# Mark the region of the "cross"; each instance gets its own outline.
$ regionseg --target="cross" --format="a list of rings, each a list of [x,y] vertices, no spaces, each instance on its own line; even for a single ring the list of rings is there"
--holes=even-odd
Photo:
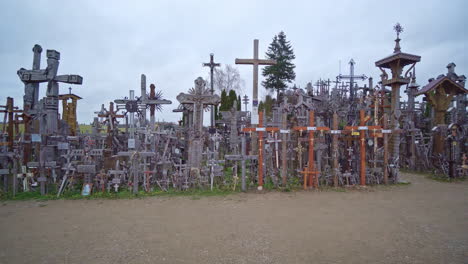
[[[162,99],[162,92],[160,91],[156,92],[155,89],[155,85],[151,83],[150,88],[150,93],[149,97],[145,96],[142,100],[142,98],[139,99],[139,104],[143,105],[145,110],[143,111],[146,112],[146,107],[149,106],[150,108],[150,126],[153,130],[154,129],[155,125],[155,110],[161,111],[162,110],[162,106],[160,105],[167,104],[172,104],[172,101],[164,99]]]
[[[253,65],[253,92],[252,107],[253,105],[252,112],[252,124],[258,124],[258,120],[256,120],[256,118],[258,114],[258,66],[261,65],[274,65],[276,64],[276,60],[263,59],[259,59],[258,54],[259,39],[254,39],[254,45],[253,58],[251,59],[235,59],[235,64],[242,64]]]
[[[365,187],[366,183],[366,145],[365,138],[366,136],[365,131],[368,130],[373,130],[382,129],[382,127],[380,126],[366,126],[366,123],[370,120],[370,116],[365,116],[365,114],[364,110],[360,110],[360,125],[356,127],[357,126],[346,126],[344,130],[346,131],[350,131],[351,132],[351,136],[353,136],[354,129],[359,131],[360,149],[360,185]]]
[[[278,133],[273,133],[275,132],[271,133],[274,134],[274,138],[268,139],[267,140],[268,143],[274,143],[275,145],[275,154],[276,168],[279,168],[279,159],[278,148],[279,150],[278,143],[283,141],[280,139],[278,139]]]
[[[195,87],[190,90],[188,94],[181,93],[176,97],[180,104],[192,104],[194,117],[193,124],[194,132],[192,136],[193,140],[190,141],[189,154],[189,165],[193,167],[200,168],[202,149],[202,144],[201,144],[203,128],[203,110],[205,105],[216,105],[220,103],[220,97],[215,94],[211,95],[209,90],[205,88],[205,82],[200,76],[194,81]]]
[[[224,155],[224,158],[228,160],[232,160],[236,161],[240,160],[241,162],[242,171],[241,186],[242,191],[246,192],[245,175],[245,161],[247,160],[251,160],[256,159],[259,157],[256,155],[247,155],[247,150],[245,140],[245,136],[244,134],[241,138],[241,154],[239,155]]]
[[[138,193],[139,181],[139,175],[141,171],[139,170],[139,166],[141,163],[141,159],[144,159],[144,161],[149,157],[154,157],[156,153],[152,152],[143,152],[133,151],[130,151],[126,152],[118,152],[117,156],[124,157],[128,157],[129,161],[130,161],[131,165],[129,173],[129,178],[132,178],[132,184],[133,182],[132,190],[133,194],[137,194]],[[150,175],[145,175],[148,176]]]
[[[355,75],[354,72],[354,68],[355,62],[352,58],[349,63],[350,67],[350,74],[348,75],[344,75],[340,74],[337,76],[337,80],[349,79],[350,87],[350,99],[353,103],[356,91],[354,89],[354,79],[358,79],[365,80],[367,79],[367,76],[363,74],[361,75]]]
[[[19,130],[14,131],[15,126],[15,122],[17,122],[14,118],[14,113],[19,113],[24,111],[17,109],[19,108],[14,106],[14,99],[11,97],[7,97],[7,101],[6,105],[2,106],[0,106],[0,108],[5,108],[2,110],[0,110],[0,113],[4,113],[3,127],[2,128],[4,134],[6,128],[6,130],[8,135],[8,142],[5,143],[8,145],[8,151],[13,151],[14,135],[19,133]]]
[[[333,130],[329,131],[332,135],[332,159],[332,163],[334,174],[333,183],[334,181],[334,187],[338,187],[338,172],[339,168],[338,159],[338,135],[341,134],[341,130],[338,130],[338,116],[336,112],[334,112],[333,115]]]
[[[58,82],[81,85],[83,80],[82,76],[76,75],[57,75],[58,67],[59,67],[60,53],[55,50],[47,50],[47,68],[43,70],[39,70],[40,60],[40,52],[42,52],[42,48],[37,44],[33,49],[35,53],[33,65],[33,70],[27,70],[23,68],[19,69],[17,73],[20,79],[25,85],[25,104],[27,111],[31,110],[37,102],[38,84],[42,82],[48,82],[48,85],[45,99],[47,118],[47,126],[46,133],[53,134],[58,131],[58,101],[59,89]]]
[[[245,111],[247,112],[247,106],[249,102],[249,99],[247,95],[244,95],[243,99],[242,100],[245,107]]]
[[[259,122],[258,127],[244,128],[243,127],[242,132],[257,132],[258,134],[258,186],[258,190],[262,191],[263,187],[263,132],[269,132],[276,131],[280,130],[278,128],[268,127],[264,127],[263,124],[263,112],[259,112]]]
[[[130,132],[128,140],[128,147],[133,149],[134,148],[134,144],[135,128],[135,122],[134,118],[135,118],[134,114],[140,112],[139,105],[138,107],[138,102],[135,98],[134,90],[130,90],[129,93],[129,98],[121,99],[117,99],[113,101],[117,104],[117,111],[124,109],[127,111],[125,114],[130,113],[129,118],[130,128]]]
[[[194,119],[193,123],[195,127],[195,131],[201,134],[203,125],[203,109],[205,105],[216,105],[220,103],[220,98],[217,94],[211,95],[209,90],[205,89],[205,81],[199,76],[194,82],[196,87],[190,91],[189,94],[181,93],[176,97],[180,104],[193,104]]]
[[[308,182],[308,186],[310,186],[318,188],[318,180],[317,173],[314,169],[314,136],[315,132],[319,131],[323,134],[323,131],[327,131],[331,130],[327,127],[315,127],[315,122],[314,111],[310,109],[309,114],[309,127],[294,127],[293,130],[298,131],[302,136],[302,132],[305,131],[309,132],[309,153],[308,167],[307,171],[304,171],[304,188],[305,190]],[[307,173],[309,177],[307,182],[307,180]]]
[[[105,118],[107,119],[103,122],[107,122],[107,146],[109,149],[113,149],[113,136],[118,133],[117,123],[117,118],[123,118],[126,116],[122,115],[118,115],[116,110],[115,112],[114,109],[114,104],[115,103],[111,102],[109,104],[109,108],[108,112],[103,106],[100,112],[98,112],[98,117],[101,118]]]
[[[214,60],[214,55],[212,52],[210,55],[210,62],[208,63],[203,63],[203,67],[209,67],[210,69],[210,85],[211,87],[210,90],[212,96],[214,93],[214,84],[213,80],[214,72],[215,67],[219,67],[222,65],[219,63],[215,63]],[[212,104],[210,108],[211,114],[211,127],[214,127],[215,123],[214,108]]]

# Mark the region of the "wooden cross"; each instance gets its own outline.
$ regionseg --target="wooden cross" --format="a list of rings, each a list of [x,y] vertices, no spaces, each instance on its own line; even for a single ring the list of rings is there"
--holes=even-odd
[[[263,188],[263,132],[269,132],[276,131],[280,130],[278,128],[270,127],[264,127],[263,124],[263,112],[259,112],[259,123],[258,127],[244,128],[243,127],[242,132],[257,132],[258,134],[258,186],[258,190],[262,190]]]
[[[155,85],[151,83],[150,88],[150,92],[149,97],[146,97],[142,100],[140,100],[140,103],[144,105],[145,109],[148,105],[150,108],[150,124],[152,129],[154,129],[155,123],[155,111],[156,109],[160,110],[162,104],[172,104],[172,101],[164,99],[161,99],[162,94],[160,91],[158,92],[155,91]]]
[[[292,129],[300,132],[301,136],[303,131],[307,131],[309,134],[309,153],[308,168],[304,172],[304,189],[307,185],[318,188],[318,179],[317,174],[319,174],[315,171],[314,164],[314,136],[315,132],[320,131],[322,132],[331,130],[327,127],[315,127],[314,115],[314,111],[310,109],[309,114],[309,127],[295,127]],[[307,179],[306,174],[308,174],[308,182]]]
[[[14,130],[16,121],[14,118],[14,113],[20,113],[23,111],[17,109],[19,108],[14,106],[14,99],[11,97],[7,97],[7,101],[6,105],[2,106],[0,106],[0,108],[5,108],[2,110],[0,110],[0,113],[4,113],[3,127],[2,128],[4,134],[6,128],[6,130],[8,135],[8,139],[7,143],[8,147],[8,151],[13,151],[14,135],[16,131],[16,134],[20,133],[19,132],[17,128],[15,132]]]
[[[258,39],[254,39],[254,45],[253,58],[251,59],[235,59],[235,64],[252,65],[253,65],[253,93],[252,106],[253,104],[252,113],[252,124],[258,124],[257,120],[255,120],[255,118],[258,113],[257,114],[258,100],[258,66],[261,65],[274,65],[277,63],[276,60],[263,59],[259,59],[258,54],[258,49],[259,41]]]
[[[205,89],[205,84],[204,80],[199,76],[195,81],[195,88],[193,89],[193,93],[185,94],[186,93],[181,93],[176,97],[180,104],[193,104],[194,119],[193,123],[195,127],[195,131],[201,134],[203,126],[203,109],[205,105],[216,105],[220,103],[220,97],[217,95],[212,95],[207,91]]]
[[[365,138],[366,136],[365,131],[368,130],[373,130],[382,129],[382,127],[380,126],[366,126],[366,123],[370,120],[370,116],[365,116],[365,114],[364,110],[360,110],[360,125],[358,126],[346,126],[344,130],[350,132],[352,137],[355,130],[359,130],[360,149],[360,185],[365,186],[366,184],[366,145]]]
[[[107,111],[102,111],[98,113],[98,117],[102,118],[106,118],[105,122],[107,122],[107,147],[111,149],[113,148],[113,133],[119,129],[116,127],[117,123],[117,118],[123,118],[126,116],[124,115],[118,115],[116,110],[115,112],[114,109],[114,103],[110,101],[109,106],[109,110]]]
[[[219,63],[215,63],[214,60],[214,55],[212,52],[210,55],[210,62],[208,63],[203,63],[203,67],[209,67],[210,69],[210,91],[213,96],[214,92],[214,84],[213,79],[214,71],[215,67],[219,67],[222,65]],[[211,106],[211,127],[214,127],[215,123],[214,109],[212,104]]]
[[[255,155],[247,155],[246,148],[246,141],[245,136],[244,134],[241,138],[241,154],[239,155],[225,155],[224,157],[226,160],[241,161],[242,174],[241,177],[241,189],[242,191],[246,191],[246,183],[245,179],[246,177],[245,173],[246,169],[246,165],[245,164],[246,160],[251,160],[259,158]]]
[[[332,154],[331,152],[332,158],[332,162],[334,176],[333,180],[334,184],[334,187],[338,187],[338,172],[339,168],[338,159],[338,137],[340,133],[341,135],[341,130],[338,130],[338,116],[336,112],[334,112],[333,117],[333,130],[329,131],[332,135]]]
[[[267,142],[270,143],[274,143],[275,145],[275,154],[276,168],[279,168],[279,162],[278,143],[283,141],[282,140],[277,138],[278,134],[273,132],[274,135],[272,139],[267,139]]]

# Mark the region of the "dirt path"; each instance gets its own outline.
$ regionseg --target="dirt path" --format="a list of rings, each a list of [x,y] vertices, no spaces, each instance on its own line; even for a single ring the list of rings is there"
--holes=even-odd
[[[200,198],[180,197],[152,198],[128,200],[102,200],[5,202],[0,208],[0,263],[468,263],[468,183],[441,183],[428,180],[421,176],[403,175],[413,183],[407,186],[381,187],[370,191],[270,193],[264,194],[241,194],[224,197],[204,197]]]

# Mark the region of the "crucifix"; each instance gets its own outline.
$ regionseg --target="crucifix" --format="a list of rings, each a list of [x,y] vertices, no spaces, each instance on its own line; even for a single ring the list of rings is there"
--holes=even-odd
[[[181,93],[176,97],[180,104],[189,104],[193,105],[193,113],[194,117],[191,136],[189,151],[189,165],[193,168],[200,168],[201,163],[202,151],[203,150],[202,145],[203,119],[203,113],[205,105],[216,105],[220,103],[220,97],[215,94],[211,95],[209,90],[205,88],[205,82],[200,76],[194,82],[195,84],[195,88],[190,89],[189,94]]]
[[[360,131],[359,132],[360,148],[360,185],[365,187],[366,183],[366,144],[365,140],[366,136],[365,131],[368,130],[374,130],[374,134],[375,134],[375,130],[379,129],[379,130],[383,128],[380,126],[366,126],[366,123],[370,120],[370,116],[365,116],[365,112],[364,110],[360,110],[360,122],[359,126],[346,126],[344,130],[347,131],[351,131],[351,136],[353,136],[353,132],[356,130]]]
[[[309,114],[309,126],[305,127],[294,127],[293,130],[298,131],[301,136],[303,131],[307,131],[309,134],[309,138],[308,161],[308,168],[302,172],[304,175],[304,189],[306,189],[308,185],[313,187],[318,188],[318,175],[317,177],[318,172],[314,168],[314,138],[315,132],[319,131],[322,132],[331,130],[327,127],[315,127],[315,120],[314,111],[310,109]],[[308,175],[308,180],[306,179]]]
[[[349,75],[345,75],[339,74],[337,77],[337,81],[341,81],[341,80],[345,79],[349,80],[350,86],[350,101],[353,102],[356,96],[356,92],[354,88],[354,81],[355,79],[366,80],[368,77],[365,75],[364,74],[360,75],[355,75],[354,72],[354,65],[356,64],[354,60],[352,58],[349,63],[350,67],[350,73]]]
[[[213,83],[214,71],[215,67],[219,67],[222,65],[219,63],[215,63],[214,60],[214,55],[212,52],[210,55],[210,62],[208,63],[203,63],[203,67],[209,67],[210,69],[210,91],[212,96],[214,93],[214,81]],[[210,106],[211,116],[211,127],[213,127],[215,126],[215,122],[214,107],[213,105]]]
[[[355,116],[354,112],[355,110],[355,102],[356,92],[354,79],[366,80],[367,76],[363,74],[361,75],[355,75],[354,72],[355,61],[352,58],[349,63],[350,67],[350,73],[349,75],[345,75],[339,74],[336,79],[340,81],[344,79],[350,80],[349,81],[350,86],[349,89],[350,98],[349,99],[351,103],[351,110],[349,116],[349,120],[353,120]]]
[[[259,112],[259,122],[258,127],[244,128],[241,130],[244,132],[257,132],[258,134],[258,186],[259,184],[258,189],[260,192],[263,188],[263,132],[269,132],[276,131],[280,130],[278,128],[268,127],[264,127],[263,124],[263,112]],[[252,140],[254,140],[253,138],[252,136]]]
[[[258,114],[258,65],[275,65],[277,60],[263,59],[259,59],[258,54],[258,50],[259,40],[254,38],[254,44],[253,59],[235,59],[235,64],[242,64],[253,65],[253,92],[252,107],[253,105],[252,112],[252,125],[258,124],[257,116]]]

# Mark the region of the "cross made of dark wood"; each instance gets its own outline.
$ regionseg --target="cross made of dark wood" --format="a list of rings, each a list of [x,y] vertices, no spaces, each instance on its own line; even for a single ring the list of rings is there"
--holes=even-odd
[[[323,133],[324,131],[328,131],[331,129],[327,127],[315,127],[315,119],[314,112],[312,109],[309,113],[309,126],[305,127],[294,127],[293,130],[298,131],[301,136],[303,132],[308,132],[309,138],[308,160],[308,164],[307,169],[300,173],[304,173],[304,190],[309,186],[313,187],[318,188],[318,173],[315,169],[314,162],[314,148],[315,132],[319,132]]]
[[[210,55],[210,62],[208,63],[203,63],[203,67],[209,67],[210,69],[210,91],[213,96],[214,92],[214,80],[213,82],[214,75],[214,71],[215,67],[219,67],[222,65],[219,63],[215,63],[214,60],[214,55],[212,52]],[[214,127],[215,124],[214,107],[212,104],[210,108],[211,112],[211,127]]]
[[[271,127],[264,127],[263,124],[263,112],[259,112],[259,123],[257,127],[244,128],[243,127],[242,132],[247,132],[251,133],[254,132],[258,133],[258,190],[262,190],[263,188],[263,133],[266,132],[270,132],[279,131],[279,128]]]

